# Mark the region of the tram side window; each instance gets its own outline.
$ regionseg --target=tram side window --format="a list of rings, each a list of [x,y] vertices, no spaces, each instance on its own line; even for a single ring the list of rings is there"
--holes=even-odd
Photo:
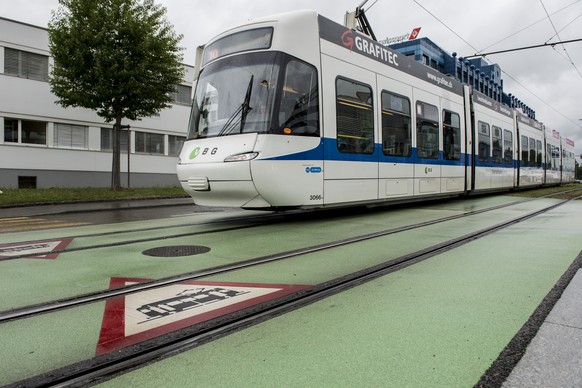
[[[493,131],[492,136],[493,141],[492,144],[492,162],[495,164],[502,164],[502,129],[496,126],[492,126]]]
[[[537,161],[537,167],[540,168],[542,167],[543,158],[542,155],[542,142],[538,140],[536,140]]]
[[[417,123],[416,127],[417,133],[417,155],[419,158],[438,159],[439,143],[439,126],[438,111],[437,107],[417,100],[416,107]]]
[[[409,99],[405,97],[388,92],[383,91],[381,96],[382,104],[382,146],[384,155],[391,156],[403,156],[407,157],[411,155],[411,126],[410,103]]]
[[[504,164],[509,166],[513,165],[513,138],[512,134],[513,133],[508,130],[504,130],[503,133],[504,150],[503,157]]]
[[[529,138],[529,166],[531,167],[535,167],[536,165],[536,143],[535,139],[531,138]]]
[[[490,128],[489,124],[479,121],[478,124],[478,160],[481,162],[488,163],[490,158],[491,140],[490,132]]]
[[[547,153],[546,158],[547,158],[546,162],[549,169],[557,171],[559,168],[560,164],[559,147],[549,144],[547,144]]]
[[[283,88],[281,98],[279,113],[279,127],[282,132],[286,134],[309,136],[319,136],[318,113],[318,93],[317,74],[315,68],[297,60],[292,60],[287,63]]]
[[[443,156],[445,160],[460,160],[461,140],[460,117],[458,114],[445,110],[443,110]]]
[[[556,146],[553,146],[552,157],[553,158],[554,170],[559,170],[560,168],[560,147]]]
[[[346,153],[369,154],[373,153],[374,149],[374,124],[372,91],[369,86],[345,79],[338,78],[336,82],[336,103],[337,125],[337,147],[340,152]]]
[[[521,136],[521,154],[522,166],[526,168],[529,164],[529,145],[528,138],[525,136]]]

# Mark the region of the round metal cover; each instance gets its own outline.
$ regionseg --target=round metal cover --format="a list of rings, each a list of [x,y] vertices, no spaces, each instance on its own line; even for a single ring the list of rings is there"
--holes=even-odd
[[[181,245],[177,246],[170,246],[158,247],[146,250],[141,253],[149,256],[162,257],[174,257],[195,255],[205,253],[210,251],[210,247],[191,245]]]

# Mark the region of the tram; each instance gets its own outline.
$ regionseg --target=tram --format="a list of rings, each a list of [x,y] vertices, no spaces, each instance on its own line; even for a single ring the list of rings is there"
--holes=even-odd
[[[364,34],[336,23],[312,11],[296,11],[255,20],[222,33],[198,50],[196,82],[188,134],[179,157],[177,172],[182,186],[198,205],[266,209],[311,208],[381,203],[464,195],[478,192],[514,189],[574,180],[564,167],[573,164],[573,146],[559,137],[549,139],[542,124],[451,77],[440,73],[380,44]]]

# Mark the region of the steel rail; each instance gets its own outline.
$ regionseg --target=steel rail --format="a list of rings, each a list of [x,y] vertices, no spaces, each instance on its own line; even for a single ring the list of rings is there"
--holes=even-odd
[[[0,325],[4,322],[94,302],[114,297],[153,289],[203,277],[211,276],[299,256],[339,247],[376,238],[390,235],[449,221],[471,216],[512,206],[537,199],[537,198],[515,201],[478,210],[471,211],[419,223],[380,231],[289,251],[258,257],[235,263],[171,276],[151,281],[113,289],[94,292],[48,302],[0,311]],[[128,242],[110,243],[70,249],[52,253],[69,252],[131,244],[211,233],[216,233],[254,227],[254,225],[220,229],[211,231],[186,233],[182,234],[135,240]]]
[[[466,212],[456,215],[396,228],[392,228],[377,232],[294,250],[255,258],[232,264],[214,267],[199,271],[195,271],[114,289],[99,291],[43,303],[16,308],[0,312],[0,324],[7,321],[29,317],[35,315],[77,306],[118,296],[130,294],[170,285],[203,277],[211,276],[259,265],[338,247],[375,238],[382,237],[457,219],[471,216],[512,206],[538,199],[532,197],[531,199],[516,201],[483,209]],[[160,239],[164,239],[210,233],[215,233],[253,227],[255,225],[221,229],[217,230],[161,237],[152,239],[141,239],[126,243],[115,243],[76,248],[67,251],[74,251],[123,245],[133,243],[154,241]]]

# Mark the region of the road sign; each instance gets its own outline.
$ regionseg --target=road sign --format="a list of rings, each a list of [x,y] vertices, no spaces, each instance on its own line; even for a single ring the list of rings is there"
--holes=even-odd
[[[290,285],[220,282],[190,281],[108,299],[106,305],[97,350],[98,355],[107,353],[215,318],[241,310],[245,308],[290,294],[309,287],[305,285]],[[150,279],[112,278],[110,282],[110,289],[118,288],[148,281]]]
[[[55,259],[62,250],[64,250],[73,239],[71,238],[65,238],[67,239],[51,240],[32,242],[4,245],[0,246],[0,259],[15,257],[26,256],[26,258],[41,259]]]

